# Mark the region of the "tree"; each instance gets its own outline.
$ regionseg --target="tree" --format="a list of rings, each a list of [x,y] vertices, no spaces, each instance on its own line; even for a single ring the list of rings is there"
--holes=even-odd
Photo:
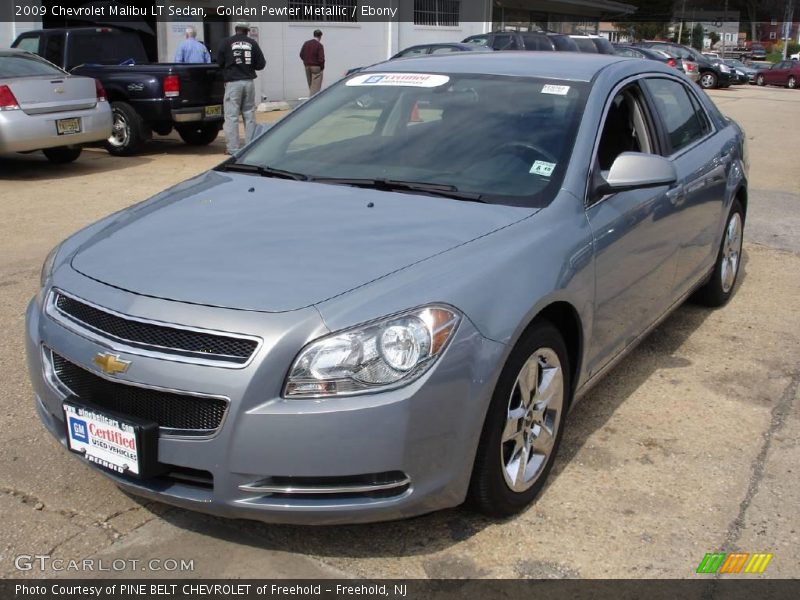
[[[692,30],[691,35],[691,46],[696,49],[701,50],[703,49],[704,31],[702,25],[699,23],[697,23]]]
[[[711,46],[714,47],[720,40],[721,39],[719,34],[718,33],[714,31],[710,31],[708,35],[711,43]]]

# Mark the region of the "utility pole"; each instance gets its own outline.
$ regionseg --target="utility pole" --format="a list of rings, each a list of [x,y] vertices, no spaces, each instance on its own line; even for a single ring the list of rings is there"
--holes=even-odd
[[[726,28],[727,22],[728,4],[728,0],[725,0],[723,15],[722,24],[722,36],[721,59],[723,60],[725,59],[726,41]]]
[[[794,8],[792,0],[787,0],[785,12],[785,17],[783,25],[783,46],[782,59],[787,60],[789,38],[792,24]]]
[[[682,37],[683,23],[685,12],[686,4],[686,0],[683,0],[682,8],[681,12],[677,42],[678,44],[682,44]]]

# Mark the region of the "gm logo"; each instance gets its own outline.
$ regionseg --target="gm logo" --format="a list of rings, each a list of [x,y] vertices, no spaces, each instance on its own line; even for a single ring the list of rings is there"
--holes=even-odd
[[[85,421],[70,416],[69,420],[71,433],[74,440],[89,444],[87,425]]]
[[[749,574],[763,573],[769,563],[774,556],[770,553],[756,553],[752,554],[746,553],[707,553],[702,560],[696,569],[696,573],[711,574],[737,574],[741,572]]]

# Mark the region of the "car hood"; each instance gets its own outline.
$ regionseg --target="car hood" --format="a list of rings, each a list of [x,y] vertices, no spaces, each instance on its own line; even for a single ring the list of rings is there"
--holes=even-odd
[[[190,303],[268,312],[288,311],[316,304],[526,218],[536,209],[484,204],[434,197],[211,171],[111,217],[107,224],[78,246],[70,261],[73,269],[92,279],[137,294]]]

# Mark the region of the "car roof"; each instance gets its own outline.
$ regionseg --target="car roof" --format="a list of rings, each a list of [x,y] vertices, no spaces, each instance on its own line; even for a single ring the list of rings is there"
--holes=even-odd
[[[477,73],[481,74],[535,77],[590,82],[599,71],[610,65],[631,59],[614,55],[592,54],[569,52],[542,51],[538,52],[520,51],[504,51],[500,52],[478,53],[466,52],[405,58],[401,61],[394,61],[379,63],[366,68],[363,72],[395,72],[414,71],[428,73]]]

